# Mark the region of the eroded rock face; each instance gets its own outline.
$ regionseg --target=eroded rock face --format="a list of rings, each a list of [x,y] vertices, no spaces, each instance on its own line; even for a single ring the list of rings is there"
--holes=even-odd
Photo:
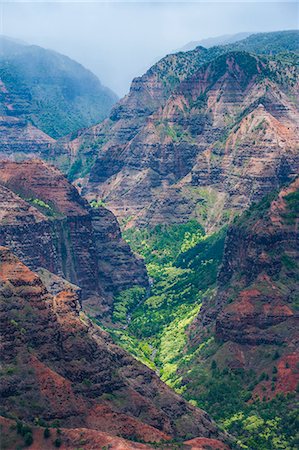
[[[117,216],[127,221],[129,225],[154,225],[158,223],[180,222],[196,217],[210,230],[221,225],[229,217],[242,210],[271,190],[280,186],[298,172],[299,162],[297,138],[299,120],[296,102],[298,91],[298,75],[296,69],[296,54],[292,55],[289,62],[273,58],[262,58],[243,52],[231,52],[217,57],[210,62],[203,64],[208,55],[203,49],[200,60],[191,51],[185,64],[179,59],[183,56],[171,55],[158,65],[141,78],[134,81],[130,93],[114,108],[109,119],[93,128],[81,133],[67,145],[74,151],[79,148],[89,150],[93,144],[98,154],[83,193],[90,198],[103,198]],[[172,64],[179,75],[172,90],[169,84]]]
[[[147,286],[147,274],[143,262],[135,257],[128,246],[122,239],[118,223],[112,213],[101,207],[93,211],[86,201],[80,197],[77,191],[58,170],[39,160],[33,160],[20,163],[8,161],[0,161],[0,197],[1,205],[0,244],[9,246],[31,269],[45,268],[79,286],[82,290],[82,299],[91,301],[95,312],[109,310],[114,294],[134,285]]]
[[[282,189],[278,194],[267,197],[260,203],[253,206],[229,227],[227,236],[222,267],[218,279],[219,287],[215,295],[204,303],[200,315],[192,325],[193,343],[199,341],[206,329],[212,330],[220,347],[216,355],[226,367],[252,369],[260,373],[264,371],[270,375],[272,366],[276,365],[277,378],[275,388],[271,390],[271,381],[267,382],[263,391],[258,385],[255,394],[262,396],[273,397],[276,393],[294,391],[299,381],[299,374],[296,365],[299,360],[298,348],[299,340],[299,322],[297,301],[299,264],[299,236],[298,229],[299,179],[297,178],[290,186]]]
[[[53,154],[55,144],[55,140],[37,128],[30,124],[25,120],[17,117],[1,116],[0,119],[0,138],[1,142],[0,153],[0,158],[7,158],[17,154],[29,155],[33,154],[34,155],[38,154],[46,156],[51,156],[51,152]]]
[[[91,324],[81,310],[75,289],[65,284],[66,289],[53,296],[48,291],[38,275],[31,271],[13,255],[9,249],[0,247],[1,268],[0,273],[1,327],[1,352],[3,365],[1,383],[1,404],[2,414],[10,413],[21,419],[31,422],[37,417],[50,423],[59,418],[62,428],[88,428],[133,439],[152,441],[168,440],[174,437],[182,439],[196,437],[216,438],[225,439],[206,413],[191,406],[161,382],[154,372],[137,362],[124,351],[112,343],[109,337],[97,327]]]
[[[293,340],[296,346],[298,337],[295,324],[298,319],[295,306],[295,297],[299,287],[295,276],[298,269],[299,254],[298,215],[298,203],[299,181],[298,179],[288,188],[283,189],[275,199],[267,204],[254,207],[236,225],[230,228],[227,238],[222,268],[219,278],[226,300],[230,297],[231,301],[223,310],[217,320],[216,329],[218,337],[225,340],[230,339],[246,343],[258,344],[275,342],[276,344],[289,343]],[[239,336],[237,328],[243,329]],[[233,288],[238,290],[234,296]],[[234,322],[234,326],[229,325]]]

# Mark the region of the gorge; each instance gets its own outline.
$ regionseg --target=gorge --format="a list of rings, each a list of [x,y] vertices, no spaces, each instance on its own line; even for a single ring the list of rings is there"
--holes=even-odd
[[[297,449],[299,365],[298,338],[299,247],[298,48],[298,30],[254,34],[233,43],[169,54],[132,82],[129,94],[119,101],[88,71],[68,58],[34,46],[21,46],[7,40],[0,53],[0,289],[1,311],[1,448],[64,449],[165,449],[216,450],[241,449],[260,450]],[[51,102],[40,96],[39,86],[51,86]]]

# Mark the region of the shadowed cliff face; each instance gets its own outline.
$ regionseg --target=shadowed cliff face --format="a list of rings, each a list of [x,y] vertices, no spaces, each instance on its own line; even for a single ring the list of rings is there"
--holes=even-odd
[[[144,76],[134,81],[130,93],[113,110],[109,119],[95,127],[78,134],[77,138],[68,144],[72,152],[94,149],[96,160],[91,170],[88,183],[83,192],[87,197],[104,199],[115,214],[127,223],[142,225],[186,221],[192,217],[198,218],[209,230],[222,224],[230,216],[243,209],[292,177],[299,170],[297,137],[298,131],[298,111],[296,105],[298,82],[295,53],[285,57],[257,57],[244,52],[231,52],[217,57],[210,62],[203,64],[207,57],[206,51],[202,50],[201,59],[191,57],[183,63],[181,54],[168,56]],[[171,73],[178,75],[171,90]]]
[[[174,437],[181,439],[196,437],[215,438],[224,438],[206,413],[191,406],[162,383],[154,372],[143,366],[114,344],[107,335],[91,323],[81,311],[76,292],[69,283],[60,280],[61,291],[52,296],[39,276],[31,271],[12,254],[8,248],[0,247],[0,282],[2,354],[1,401],[2,415],[11,414],[32,423],[36,416],[50,424],[58,418],[62,428],[86,428],[124,437],[148,441],[168,440]],[[213,449],[218,441],[211,441]],[[69,432],[63,431],[63,437]]]
[[[109,309],[114,294],[134,285],[147,286],[147,275],[143,262],[135,257],[128,246],[122,239],[118,223],[112,213],[101,207],[92,209],[85,200],[81,198],[77,191],[58,170],[39,160],[33,160],[20,163],[5,161],[0,163],[0,199],[1,203],[0,244],[9,246],[31,269],[44,268],[78,285],[82,290],[82,299],[89,302],[95,312],[100,309],[103,313]]]
[[[271,389],[271,380],[264,383],[265,389],[261,390],[262,383],[257,385],[253,394],[264,395],[268,398],[272,398],[279,392],[290,392],[296,390],[299,381],[298,364],[299,359],[298,348],[298,299],[299,243],[298,239],[299,201],[299,182],[298,177],[290,186],[283,189],[271,198],[267,197],[260,203],[254,205],[230,226],[226,240],[223,264],[218,279],[219,288],[214,297],[204,303],[200,315],[193,324],[190,331],[193,343],[198,342],[207,331],[212,329],[218,343],[219,347],[214,357],[222,366],[234,368],[253,369],[259,373],[271,373],[272,365],[276,366],[277,375],[274,388]],[[271,354],[277,354],[272,361]]]

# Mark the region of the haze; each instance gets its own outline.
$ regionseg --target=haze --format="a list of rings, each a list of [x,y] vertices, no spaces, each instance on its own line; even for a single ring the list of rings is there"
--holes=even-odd
[[[280,2],[194,2],[91,2],[11,2],[1,2],[1,34],[56,50],[69,56],[89,68],[99,77],[103,84],[114,90],[121,97],[128,91],[132,78],[142,74],[151,64],[164,55],[184,46],[188,42],[225,34],[232,34],[244,31],[256,32],[289,29],[296,29],[298,25],[298,3],[286,1]]]

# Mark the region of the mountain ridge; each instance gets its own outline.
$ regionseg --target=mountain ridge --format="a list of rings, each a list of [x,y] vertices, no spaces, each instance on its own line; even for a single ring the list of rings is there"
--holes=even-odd
[[[138,225],[171,221],[185,221],[195,216],[199,197],[190,198],[192,189],[204,187],[210,183],[204,182],[205,170],[215,170],[210,184],[212,191],[223,154],[234,151],[236,139],[230,140],[231,136],[237,132],[241,116],[246,114],[250,120],[250,111],[262,104],[265,109],[265,114],[273,114],[276,121],[276,133],[286,125],[293,131],[292,143],[293,161],[283,163],[286,171],[292,165],[296,172],[298,154],[295,148],[295,136],[298,125],[298,112],[295,105],[297,76],[295,67],[296,55],[290,56],[290,61],[282,59],[258,57],[242,51],[226,53],[209,62],[202,63],[197,72],[181,83],[155,112],[147,113],[137,105],[137,119],[122,106],[122,102],[134,105],[136,95],[143,98],[143,90],[133,86],[131,94],[121,102],[112,112],[111,119],[84,133],[69,145],[90,149],[88,141],[100,142],[98,154],[89,176],[89,182],[83,191],[89,197],[100,198],[108,204],[119,218],[126,220],[131,217],[130,223]],[[157,81],[155,72],[149,71],[144,78],[153,77],[152,91],[145,91],[144,100],[149,94],[154,99],[161,89],[161,83]],[[259,177],[258,183],[264,183],[262,171],[266,169],[266,163],[261,155],[259,160],[261,175],[252,173],[253,179]],[[278,149],[278,160],[273,162],[273,172],[280,170],[274,165],[279,165],[281,160],[290,158],[285,151]],[[249,138],[254,142],[255,133],[257,142],[262,141],[257,128]],[[149,209],[153,215],[157,209],[157,219],[146,218]],[[213,194],[222,202],[221,197],[226,193],[221,191]],[[273,158],[277,138],[273,135]],[[207,156],[209,151],[213,152],[213,161]],[[248,156],[253,161],[254,155],[252,151]],[[170,198],[178,198],[168,205]],[[269,137],[265,129],[266,136],[264,146]],[[150,83],[145,80],[145,90]],[[234,64],[233,71],[228,65]],[[199,177],[197,166],[202,174]],[[176,207],[177,217],[174,212]]]

